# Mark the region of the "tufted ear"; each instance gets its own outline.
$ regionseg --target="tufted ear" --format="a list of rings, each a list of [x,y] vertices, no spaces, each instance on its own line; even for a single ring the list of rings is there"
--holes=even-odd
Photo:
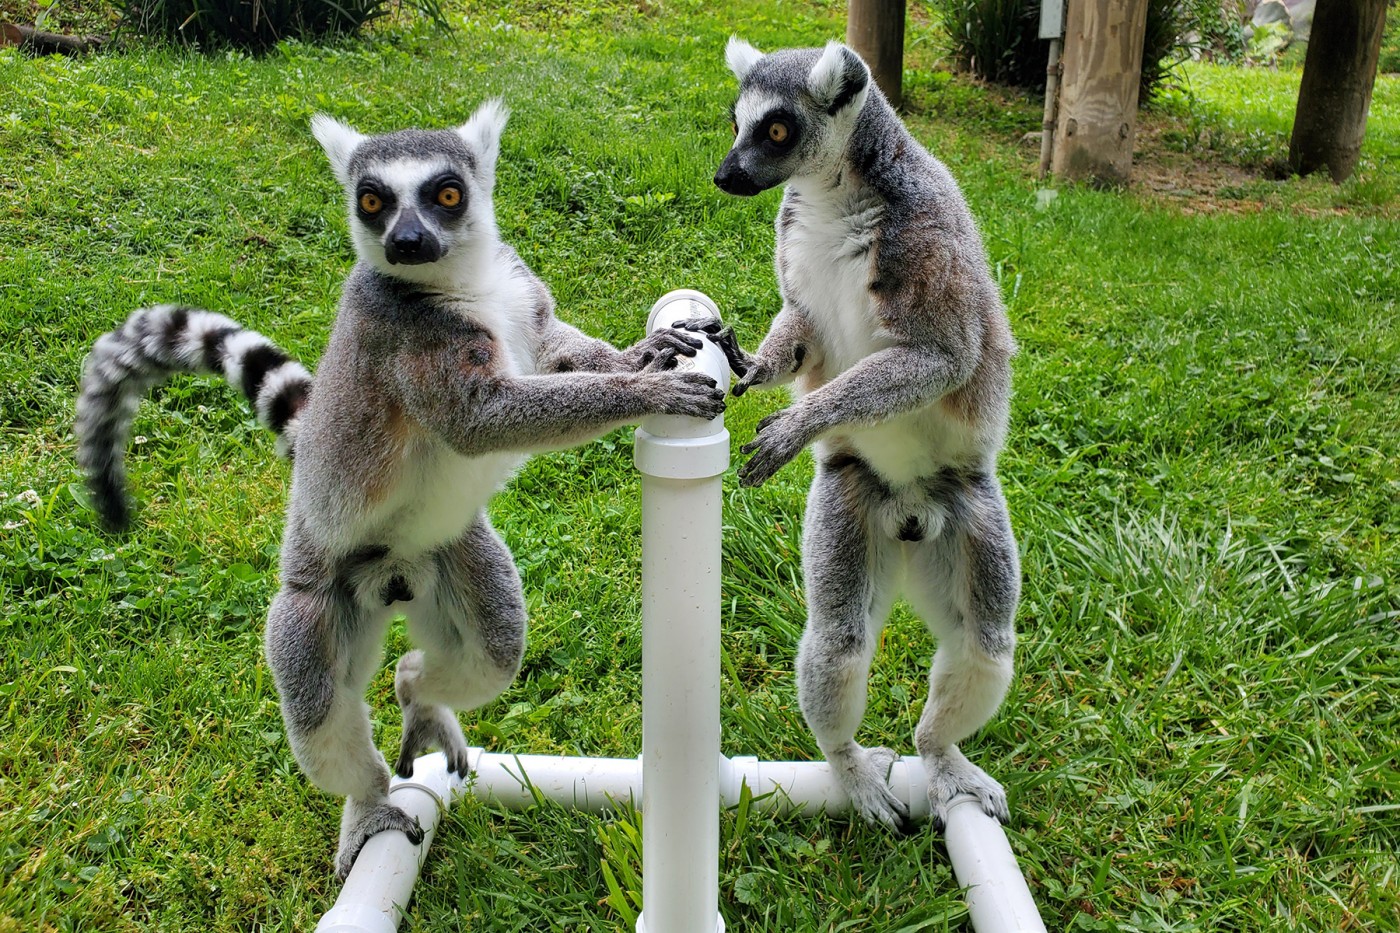
[[[725,52],[727,65],[740,83],[756,62],[763,57],[763,53],[747,42],[735,36],[731,36],[727,44]]]
[[[509,111],[501,98],[492,98],[481,105],[467,121],[455,130],[467,144],[478,159],[479,172],[486,187],[490,188],[494,183],[494,173],[499,151],[500,140],[509,116]]]
[[[832,41],[827,44],[822,54],[809,73],[807,80],[808,91],[817,103],[833,116],[848,106],[854,105],[857,112],[863,106],[869,87],[871,78],[869,68],[856,53],[841,43]]]
[[[331,165],[336,177],[343,185],[349,182],[348,166],[353,152],[365,137],[349,126],[325,114],[316,114],[312,120],[311,127],[313,135],[321,145]]]

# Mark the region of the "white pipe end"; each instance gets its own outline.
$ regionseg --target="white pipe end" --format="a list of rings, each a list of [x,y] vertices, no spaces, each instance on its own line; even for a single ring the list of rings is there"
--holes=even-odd
[[[636,933],[648,933],[647,927],[645,921],[645,915],[644,911],[638,915],[635,927]],[[726,928],[722,917],[717,915],[716,922],[715,933],[725,933]]]

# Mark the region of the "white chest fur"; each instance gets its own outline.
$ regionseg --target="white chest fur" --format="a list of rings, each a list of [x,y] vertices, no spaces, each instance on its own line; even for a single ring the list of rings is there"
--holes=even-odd
[[[789,198],[792,220],[779,234],[783,292],[805,311],[821,336],[828,378],[835,376],[869,354],[890,344],[880,336],[869,290],[877,227],[883,216],[883,208],[874,194],[848,186],[832,189],[815,186],[816,191],[799,191],[796,198]]]

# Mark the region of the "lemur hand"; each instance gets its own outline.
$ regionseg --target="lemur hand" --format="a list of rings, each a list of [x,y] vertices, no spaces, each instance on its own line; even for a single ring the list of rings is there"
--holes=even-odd
[[[719,416],[725,409],[725,389],[717,384],[714,379],[705,373],[694,371],[672,371],[649,374],[658,380],[656,399],[659,414],[685,415],[709,420]]]
[[[703,344],[702,340],[676,328],[663,328],[649,335],[623,351],[624,367],[631,371],[658,371],[675,369],[677,356],[694,356]]]
[[[800,416],[793,407],[768,415],[759,422],[754,439],[741,447],[741,452],[753,455],[739,470],[740,482],[746,486],[759,486],[772,476],[783,466],[798,455],[813,438],[802,424]]]
[[[705,334],[725,355],[731,370],[738,376],[744,377],[751,365],[751,358],[740,346],[732,327],[725,326],[721,321],[711,317],[697,317],[680,322],[678,326],[686,330]]]

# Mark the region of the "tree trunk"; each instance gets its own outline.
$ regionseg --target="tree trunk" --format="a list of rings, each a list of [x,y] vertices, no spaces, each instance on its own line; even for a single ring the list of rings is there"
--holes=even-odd
[[[903,44],[905,15],[905,0],[849,0],[846,41],[869,65],[876,83],[893,107],[899,108],[902,101]]]
[[[1289,154],[1290,168],[1302,176],[1327,167],[1334,182],[1340,183],[1352,175],[1359,158],[1379,58],[1387,0],[1321,0],[1317,3],[1299,92]]]
[[[1109,186],[1127,184],[1131,174],[1132,150],[1140,81],[1148,0],[1082,0],[1068,4],[1059,108],[1056,124],[1051,167],[1054,174],[1068,180],[1088,180],[1095,184]]]

